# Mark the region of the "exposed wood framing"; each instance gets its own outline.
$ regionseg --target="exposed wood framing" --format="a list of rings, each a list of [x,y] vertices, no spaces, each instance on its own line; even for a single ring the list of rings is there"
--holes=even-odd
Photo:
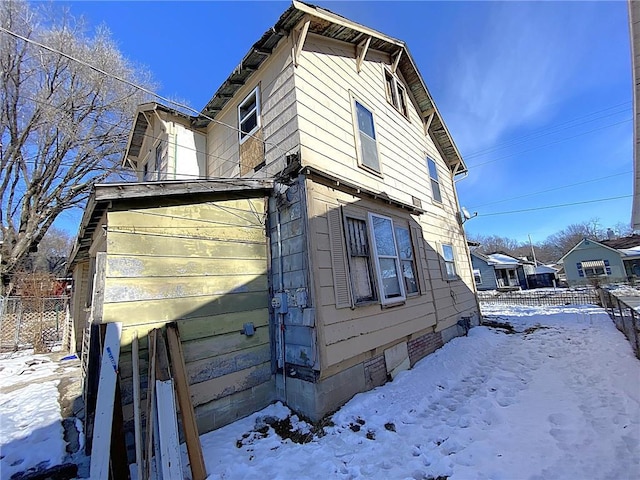
[[[193,480],[205,480],[207,475],[192,402],[189,390],[187,372],[184,360],[178,328],[176,323],[172,323],[167,326],[167,338],[178,400],[181,415],[184,434]]]
[[[393,62],[392,69],[391,69],[393,74],[395,74],[397,70],[403,51],[401,48],[397,53]]]
[[[139,358],[139,345],[137,332],[136,330],[132,343],[133,392],[134,414],[134,427],[135,447],[138,478],[142,478],[143,465],[142,448],[141,416],[140,407],[140,381]]]
[[[435,115],[435,109],[432,108],[425,112],[425,134],[429,135],[428,134],[428,132],[432,122]]]
[[[358,44],[356,53],[357,55],[357,70],[358,74],[361,70],[361,67],[363,63],[367,53],[372,37],[368,36],[367,38]]]
[[[310,19],[307,18],[302,27],[294,31],[293,40],[293,62],[295,67],[299,66],[298,65],[298,60],[303,48],[307,35],[310,25]]]

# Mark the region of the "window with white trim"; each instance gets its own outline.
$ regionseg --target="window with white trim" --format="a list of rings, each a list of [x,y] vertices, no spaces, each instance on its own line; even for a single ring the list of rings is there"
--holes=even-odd
[[[443,244],[442,247],[444,264],[445,266],[446,279],[449,280],[456,279],[457,277],[454,252],[453,246],[448,244]]]
[[[154,171],[153,180],[162,180],[166,178],[166,174],[165,167],[166,169],[165,154],[165,148],[164,142],[161,141],[156,147],[155,154],[155,164]]]
[[[400,259],[394,233],[393,222],[391,218],[371,213],[369,213],[369,225],[373,247],[374,261],[378,283],[378,291],[381,303],[384,305],[403,301],[406,297],[404,283],[401,279]]]
[[[407,101],[406,90],[397,77],[390,73],[389,71],[385,70],[385,82],[386,94],[388,102],[396,108],[403,116],[408,117]]]
[[[610,273],[609,262],[606,260],[591,260],[577,263],[579,276],[586,276],[587,278],[601,276],[609,275]]]
[[[260,97],[258,87],[256,87],[240,104],[238,107],[238,114],[239,136],[240,143],[242,143],[260,128],[261,124],[260,113]]]
[[[442,202],[442,199],[438,174],[437,169],[435,162],[431,157],[427,157],[427,162],[430,178],[433,197],[434,200],[440,203]]]
[[[481,285],[482,283],[482,278],[481,273],[479,269],[473,269],[474,280],[476,285]]]
[[[357,130],[357,150],[359,163],[363,166],[371,169],[379,173],[380,169],[373,113],[361,103],[354,99],[355,119]]]

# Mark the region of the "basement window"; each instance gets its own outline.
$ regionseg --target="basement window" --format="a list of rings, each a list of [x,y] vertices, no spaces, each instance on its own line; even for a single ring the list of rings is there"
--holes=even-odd
[[[260,99],[258,87],[256,87],[241,103],[238,107],[238,111],[239,137],[240,143],[244,142],[247,138],[258,130],[261,126],[260,113]]]

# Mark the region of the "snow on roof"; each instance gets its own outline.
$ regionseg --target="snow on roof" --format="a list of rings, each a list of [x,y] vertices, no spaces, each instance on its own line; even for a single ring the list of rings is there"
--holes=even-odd
[[[499,253],[488,254],[487,256],[489,259],[497,264],[519,265],[521,262],[517,259],[508,255]]]
[[[544,265],[540,265],[536,267],[535,273],[538,274],[553,273],[557,273],[557,272],[554,268]]]
[[[626,249],[620,249],[619,251],[625,256],[640,256],[640,246],[637,246],[632,248]]]

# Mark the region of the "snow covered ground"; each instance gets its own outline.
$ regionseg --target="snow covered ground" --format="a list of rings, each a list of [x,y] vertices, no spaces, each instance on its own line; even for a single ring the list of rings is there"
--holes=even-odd
[[[304,445],[282,440],[270,429],[261,428],[265,416],[283,417],[289,412],[283,407],[276,406],[201,437],[210,479],[247,479],[260,477],[278,479],[306,478],[329,479],[428,479],[432,478],[513,480],[582,479],[640,479],[640,362],[635,358],[628,343],[602,309],[593,307],[522,308],[497,306],[484,313],[507,317],[519,333],[510,334],[480,326],[471,330],[468,337],[455,339],[385,386],[356,396],[333,417],[334,426],[325,428],[327,434]]]
[[[285,407],[277,403],[256,414],[201,437],[209,479],[425,479],[559,480],[564,479],[640,479],[640,363],[634,356],[629,344],[602,309],[594,307],[555,307],[535,308],[494,306],[483,312],[513,324],[517,333],[485,327],[474,327],[467,337],[456,338],[383,387],[356,396],[335,414],[321,435],[311,433],[311,427],[298,419]],[[10,366],[11,359],[2,359],[0,381],[0,475],[3,480],[41,458],[32,458],[32,450],[50,451],[52,462],[58,459],[61,437],[37,435],[60,422],[58,417],[46,414],[48,407],[37,402],[55,395],[43,386],[40,395],[35,395],[30,386],[11,386],[22,366]],[[22,418],[15,406],[17,400],[27,414],[29,422]],[[281,432],[298,431],[284,440],[273,428]],[[23,463],[11,467],[18,457],[21,450]],[[44,450],[42,441],[52,448]]]

